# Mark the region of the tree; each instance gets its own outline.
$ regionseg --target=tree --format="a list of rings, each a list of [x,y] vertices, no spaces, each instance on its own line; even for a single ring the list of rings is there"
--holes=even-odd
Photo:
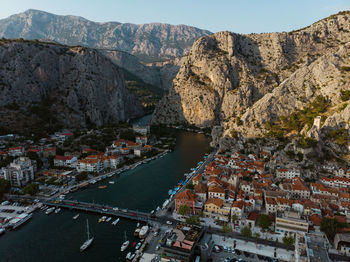
[[[255,231],[254,235],[256,242],[256,246],[257,244],[258,240],[260,237],[260,233],[256,232]]]
[[[226,233],[231,233],[233,230],[231,226],[227,223],[224,223],[222,227],[223,232]]]
[[[287,248],[293,245],[295,241],[295,238],[291,236],[290,237],[286,236],[285,235],[282,239],[283,243]]]
[[[39,185],[34,183],[33,183],[26,185],[23,189],[23,193],[26,194],[30,194],[32,196],[36,194],[39,190]]]
[[[40,169],[41,169],[41,168],[43,165],[43,163],[41,159],[36,152],[28,152],[27,155],[31,160],[35,160],[37,164],[37,168]]]
[[[248,238],[252,236],[252,232],[249,226],[245,226],[245,227],[240,230],[242,231],[240,231],[242,235],[248,239]]]
[[[238,216],[234,214],[231,215],[231,221],[234,223],[237,219],[238,221]]]
[[[258,219],[258,223],[259,227],[260,227],[264,230],[265,230],[270,227],[272,223],[270,218],[269,215],[264,214],[260,214]]]
[[[78,174],[77,174],[75,178],[77,182],[83,181],[83,180],[87,179],[88,175],[88,172],[82,172]]]
[[[187,189],[193,190],[194,189],[194,185],[192,183],[188,183],[186,186],[186,190]]]
[[[4,194],[9,192],[11,187],[10,182],[10,181],[0,178],[0,198],[1,200]]]
[[[197,216],[190,216],[192,217],[188,217],[186,220],[186,223],[193,225],[200,225],[200,218]]]
[[[332,242],[337,232],[338,226],[339,226],[337,221],[336,219],[328,218],[322,218],[320,228],[320,230],[326,234],[327,238]]]
[[[181,205],[178,209],[178,213],[183,216],[184,216],[190,213],[190,207],[188,205],[184,204],[185,205]]]

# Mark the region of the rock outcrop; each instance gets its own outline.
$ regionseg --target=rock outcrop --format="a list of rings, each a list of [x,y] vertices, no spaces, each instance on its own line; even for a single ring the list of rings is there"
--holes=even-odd
[[[29,10],[19,14],[13,15],[5,19],[0,20],[0,37],[10,38],[39,39],[49,40],[68,45],[81,45],[93,48],[119,50],[135,55],[144,61],[157,61],[172,58],[186,54],[191,47],[194,41],[200,37],[211,34],[211,32],[193,27],[184,25],[173,25],[157,23],[144,24],[136,25],[136,24],[113,22],[100,23],[90,21],[81,17],[73,16],[60,16],[37,10]]]
[[[229,32],[221,32],[198,39],[194,44],[174,80],[173,85],[168,94],[160,103],[153,116],[153,123],[187,123],[199,126],[207,126],[222,125],[225,129],[224,134],[229,136],[232,130],[246,137],[255,137],[266,134],[265,123],[277,120],[280,116],[287,116],[296,111],[308,106],[319,95],[329,98],[332,108],[337,108],[341,101],[340,96],[341,90],[349,90],[350,78],[350,12],[342,12],[315,23],[307,28],[290,32],[241,35]],[[322,128],[349,125],[349,115],[348,106],[339,112],[336,110],[330,111]]]
[[[90,124],[98,126],[109,123],[114,123],[142,115],[143,111],[137,97],[125,88],[124,81],[118,67],[96,50],[80,47],[72,47],[35,41],[11,40],[1,39],[0,47],[0,125],[11,130],[18,130],[26,128],[62,127],[83,127]]]

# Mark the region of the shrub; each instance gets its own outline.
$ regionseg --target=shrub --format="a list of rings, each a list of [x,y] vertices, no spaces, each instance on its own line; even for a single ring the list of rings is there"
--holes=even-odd
[[[346,101],[350,99],[350,90],[341,90],[340,92],[340,96],[342,101]]]

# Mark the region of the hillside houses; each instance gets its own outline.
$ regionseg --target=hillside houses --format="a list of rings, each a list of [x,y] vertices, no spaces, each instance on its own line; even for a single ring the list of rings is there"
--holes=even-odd
[[[235,223],[243,225],[250,224],[255,225],[260,213],[269,214],[273,221],[278,220],[276,231],[281,232],[288,232],[293,233],[320,229],[320,219],[324,216],[331,217],[340,212],[350,217],[350,178],[347,178],[347,169],[341,169],[333,178],[323,177],[317,182],[306,182],[300,168],[296,167],[290,168],[277,168],[267,172],[265,160],[271,157],[269,153],[245,155],[236,151],[230,155],[217,155],[213,161],[207,165],[203,173],[195,176],[192,181],[194,186],[193,192],[197,197],[193,204],[200,199],[204,203],[203,212],[204,216],[215,221],[233,222],[232,217],[238,218]],[[293,228],[288,230],[288,224],[293,223]],[[251,215],[252,219],[248,220],[249,214],[257,214]]]

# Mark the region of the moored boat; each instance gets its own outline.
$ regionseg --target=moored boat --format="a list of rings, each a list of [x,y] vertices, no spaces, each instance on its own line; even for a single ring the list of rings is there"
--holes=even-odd
[[[103,189],[107,188],[107,185],[103,185],[98,187],[99,189]]]
[[[124,230],[124,241],[121,247],[121,251],[125,251],[126,249],[129,245],[130,241],[129,240],[128,241],[126,237],[126,233]]]
[[[113,217],[108,217],[106,220],[106,222],[110,222],[112,218]]]
[[[56,210],[55,208],[55,212],[56,214],[60,212],[61,210],[61,208],[57,208]]]
[[[115,225],[113,226],[117,225],[118,221],[119,223],[120,218],[117,218],[116,220],[112,222],[112,225]]]
[[[87,249],[92,243],[94,239],[94,237],[92,237],[90,238],[89,226],[88,221],[87,219],[87,234],[88,238],[87,239],[80,248],[80,250],[81,252]]]
[[[53,211],[54,213],[55,207],[50,207],[52,208],[48,208],[45,213],[47,215],[51,214]]]
[[[78,214],[74,216],[73,219],[75,220],[81,215],[79,214]]]
[[[24,214],[21,214],[17,217],[13,218],[9,223],[9,227],[14,230],[15,229],[23,224],[29,220],[32,216],[32,214],[22,213]]]
[[[139,237],[141,238],[145,238],[147,235],[149,228],[147,225],[145,226],[143,226],[140,231],[139,233]]]

